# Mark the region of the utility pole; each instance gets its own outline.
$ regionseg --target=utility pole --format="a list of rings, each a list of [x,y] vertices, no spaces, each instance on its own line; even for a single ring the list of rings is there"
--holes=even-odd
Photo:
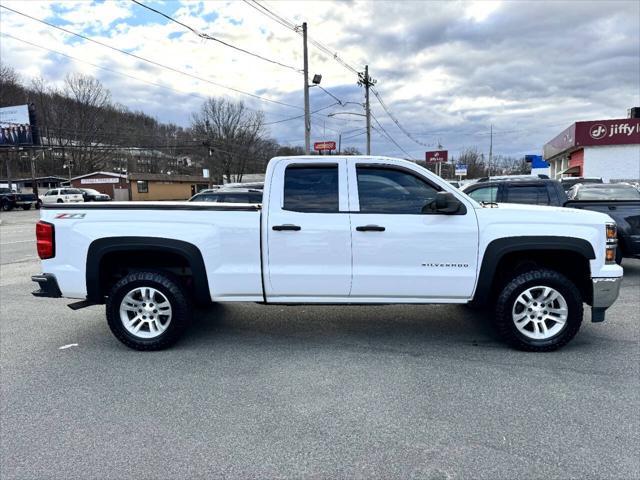
[[[305,138],[305,154],[310,155],[310,142],[311,122],[310,118],[309,95],[308,68],[307,30],[307,23],[303,22],[302,26],[303,38],[303,47],[304,89],[304,106]]]
[[[11,153],[8,149],[6,152],[6,165],[7,177],[8,187],[11,191],[12,188],[11,169],[10,163],[11,161]]]
[[[490,148],[489,152],[488,173],[489,178],[491,175],[492,152],[493,135],[492,130],[492,125],[491,123],[490,130]]]
[[[32,189],[33,193],[36,197],[37,200],[38,196],[38,187],[36,179],[36,168],[35,164],[36,158],[36,152],[35,150],[31,152],[30,159],[30,163],[32,182]],[[44,155],[44,150],[43,153]]]
[[[370,107],[369,90],[371,86],[375,85],[376,81],[369,76],[368,67],[366,64],[364,73],[359,73],[359,78],[358,85],[365,86],[365,105],[366,127],[366,133],[367,143],[366,154],[369,155],[371,154],[371,116]]]
[[[342,133],[339,133],[338,148],[338,155],[342,154],[341,153],[341,139]]]

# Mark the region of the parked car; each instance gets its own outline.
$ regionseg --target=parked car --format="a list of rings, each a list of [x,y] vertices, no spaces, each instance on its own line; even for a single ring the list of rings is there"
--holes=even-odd
[[[575,185],[580,183],[583,184],[589,183],[602,184],[603,182],[602,178],[596,177],[565,177],[560,179],[560,183],[561,183],[565,191],[567,191]]]
[[[204,202],[227,203],[239,203],[258,204],[262,202],[262,190],[250,189],[233,188],[231,189],[221,189],[214,191],[208,191],[199,193],[193,196],[189,201],[192,202]]]
[[[245,189],[264,190],[264,182],[247,182],[245,183],[228,183],[220,188],[227,189]]]
[[[132,349],[159,350],[175,343],[187,328],[195,304],[217,302],[257,302],[261,304],[297,304],[484,303],[494,306],[497,328],[510,345],[527,351],[550,351],[564,346],[577,334],[583,319],[583,303],[591,304],[591,321],[601,322],[618,295],[624,269],[615,264],[615,225],[609,216],[594,212],[509,204],[487,209],[425,168],[406,160],[367,156],[338,157],[275,157],[267,167],[263,205],[186,202],[134,202],[123,204],[43,205],[42,218],[35,229],[43,273],[31,278],[41,287],[34,296],[78,298],[72,309],[106,303],[107,322],[115,337]]]
[[[581,183],[573,186],[567,193],[568,200],[585,200],[589,201],[598,200],[640,200],[640,193],[634,186],[625,183],[609,184],[585,184]]]
[[[623,183],[615,184],[578,184],[571,188],[568,193],[569,201],[564,205],[571,208],[585,209],[605,213],[615,220],[618,230],[619,244],[617,252],[617,260],[619,264],[624,257],[640,258],[640,192],[632,185]]]
[[[9,188],[5,187],[0,187],[0,208],[4,211],[9,211],[19,207],[24,210],[28,210],[37,205],[37,197],[33,194],[29,194],[17,193]]]
[[[43,195],[40,198],[42,204],[61,203],[75,203],[84,202],[84,198],[82,193],[79,189],[69,188],[62,187],[49,190]]]
[[[482,177],[476,180],[476,182],[482,182],[504,180],[524,180],[545,179],[549,179],[548,175],[544,174],[535,174],[537,175],[529,174],[522,174],[518,175],[506,175],[494,176]]]
[[[84,202],[99,201],[110,201],[111,197],[107,194],[104,194],[94,189],[79,188],[79,189],[83,196]]]
[[[518,179],[486,182],[471,184],[463,188],[464,192],[477,201],[484,203],[513,203],[554,206],[596,211],[608,214],[616,223],[618,228],[619,246],[616,252],[616,259],[619,264],[624,257],[640,257],[640,201],[637,197],[629,198],[638,193],[633,186],[618,184],[581,184],[574,186],[570,192],[579,191],[585,192],[581,198],[569,199],[560,182],[553,180],[536,179],[528,180]],[[598,200],[586,201],[585,197],[598,197]],[[594,189],[598,193],[587,193]],[[620,199],[623,195],[627,200]],[[626,190],[622,194],[621,189]]]
[[[457,181],[450,180],[447,182],[456,188],[460,188],[460,183]]]

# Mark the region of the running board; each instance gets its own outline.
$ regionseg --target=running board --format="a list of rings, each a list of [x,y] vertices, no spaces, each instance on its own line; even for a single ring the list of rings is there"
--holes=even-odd
[[[94,305],[96,305],[95,303],[89,300],[84,300],[77,302],[66,305],[71,309],[74,310],[78,310],[84,308]]]

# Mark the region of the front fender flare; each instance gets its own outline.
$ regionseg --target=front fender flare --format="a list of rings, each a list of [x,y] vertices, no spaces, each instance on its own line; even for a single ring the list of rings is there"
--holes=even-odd
[[[478,277],[477,284],[472,301],[476,304],[486,304],[489,300],[498,265],[505,255],[516,252],[548,250],[559,250],[577,253],[589,260],[595,259],[596,257],[593,247],[587,240],[572,237],[550,236],[522,236],[516,237],[499,238],[490,242],[485,249]]]

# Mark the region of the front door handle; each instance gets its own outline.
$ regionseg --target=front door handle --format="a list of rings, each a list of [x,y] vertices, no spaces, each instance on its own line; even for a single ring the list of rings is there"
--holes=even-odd
[[[275,231],[300,231],[301,227],[297,225],[289,224],[286,224],[282,225],[276,225],[271,228]]]
[[[363,226],[359,226],[355,228],[357,229],[355,230],[363,232],[370,231],[375,231],[380,232],[385,231],[385,227],[377,225],[367,225]]]

